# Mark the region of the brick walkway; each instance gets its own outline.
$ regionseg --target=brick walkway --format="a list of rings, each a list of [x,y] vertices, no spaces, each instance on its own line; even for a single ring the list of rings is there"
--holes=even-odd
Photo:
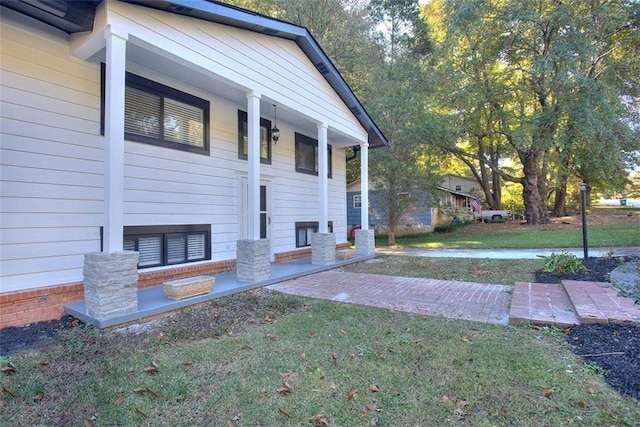
[[[342,272],[337,270],[328,270],[271,285],[267,288],[283,293],[384,308],[425,315],[500,324],[525,325],[529,324],[567,326],[583,323],[603,323],[640,324],[640,308],[632,299],[617,297],[617,291],[608,283],[565,281],[561,284],[516,283],[514,287],[504,285],[482,284],[477,283]]]
[[[332,270],[306,276],[272,285],[267,288],[283,293],[385,308],[419,314],[500,324],[508,324],[511,286],[429,279],[411,278],[369,274],[351,273]]]

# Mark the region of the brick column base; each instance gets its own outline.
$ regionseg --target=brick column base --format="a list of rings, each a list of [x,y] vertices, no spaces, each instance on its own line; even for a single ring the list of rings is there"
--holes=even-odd
[[[84,279],[84,296],[88,316],[101,320],[125,314],[138,312],[137,290],[138,274],[137,270],[138,258],[138,252],[127,251],[109,253],[99,252],[85,254],[83,271]]]
[[[355,239],[356,253],[359,255],[369,256],[370,255],[375,255],[375,233],[373,229],[365,230],[360,229],[355,231]]]
[[[270,278],[270,239],[262,239],[260,240],[241,240],[237,241],[237,280],[243,282],[248,282],[252,283]]]

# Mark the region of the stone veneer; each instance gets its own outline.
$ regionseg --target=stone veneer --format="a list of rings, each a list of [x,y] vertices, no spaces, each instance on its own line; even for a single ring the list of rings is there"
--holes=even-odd
[[[138,273],[137,269],[138,259],[138,252],[128,251],[107,253],[103,252],[86,253],[84,259],[84,295],[87,313],[91,317],[101,320],[120,315],[137,312],[138,308],[137,291]]]
[[[362,255],[367,256],[375,254],[375,233],[373,229],[365,230],[360,229],[355,231],[355,243],[357,255]]]
[[[333,264],[335,260],[336,241],[335,234],[331,233],[313,233],[311,236],[312,258],[311,265],[326,265]]]
[[[237,250],[236,254],[237,258],[236,262],[237,280],[243,282],[248,282],[252,283],[268,279],[271,273],[270,256],[270,239],[262,239],[260,240],[241,240],[237,241]]]

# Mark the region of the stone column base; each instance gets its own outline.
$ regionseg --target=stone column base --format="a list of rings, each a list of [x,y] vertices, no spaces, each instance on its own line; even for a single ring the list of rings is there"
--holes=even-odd
[[[85,254],[83,271],[84,295],[87,314],[93,318],[100,320],[106,319],[121,315],[138,312],[137,288],[138,276],[137,266],[138,262],[138,252],[129,251],[111,252],[113,253],[98,252]]]
[[[365,230],[360,229],[355,231],[355,239],[356,251],[358,255],[368,256],[375,255],[375,233],[373,229]]]
[[[243,282],[256,282],[270,278],[270,240],[265,239],[259,240],[241,240],[237,241],[237,280]]]
[[[312,255],[312,265],[326,265],[333,264],[335,260],[336,241],[335,234],[331,233],[313,233],[311,237]]]

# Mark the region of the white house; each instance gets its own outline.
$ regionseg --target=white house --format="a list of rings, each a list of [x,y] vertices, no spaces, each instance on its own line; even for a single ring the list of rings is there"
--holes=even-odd
[[[335,258],[335,248],[347,245],[345,148],[360,146],[363,183],[367,183],[367,149],[389,143],[307,29],[231,6],[207,1],[80,1],[0,0],[0,215],[0,327],[60,317],[63,305],[87,297],[85,286],[89,274],[99,289],[105,277],[125,288],[155,286],[168,279],[236,270],[238,281],[253,283],[270,276],[270,263],[310,256],[313,264],[330,264]],[[359,254],[373,254],[373,233],[364,209],[363,228],[356,243]],[[117,292],[97,289],[99,299]]]

